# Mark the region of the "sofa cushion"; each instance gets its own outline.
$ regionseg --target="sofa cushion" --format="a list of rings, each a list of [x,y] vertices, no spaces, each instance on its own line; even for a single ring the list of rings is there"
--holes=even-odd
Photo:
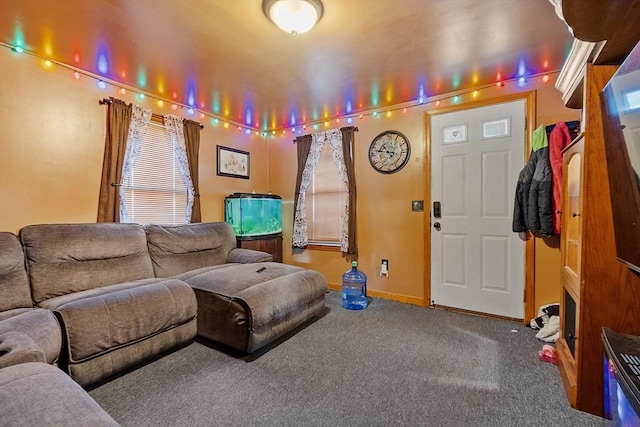
[[[194,288],[205,289],[217,293],[230,296],[237,296],[242,292],[257,285],[292,273],[306,271],[304,268],[291,265],[273,262],[265,262],[267,263],[249,264],[227,264],[210,268],[205,268],[189,271],[174,277],[184,281]]]
[[[55,311],[63,324],[63,331],[66,337],[69,363],[78,363],[85,360],[137,342],[193,320],[197,314],[197,307],[194,292],[186,283],[175,279],[154,279],[116,285],[98,290],[90,290],[76,293],[47,302],[47,307]]]
[[[0,409],[1,419],[0,424],[10,426],[36,426],[40,427],[51,426],[91,426],[95,427],[106,426],[118,426],[117,422],[102,409],[94,399],[78,384],[58,368],[42,363],[25,363],[0,369]]]
[[[28,362],[46,362],[44,354],[34,342],[31,338],[24,334],[19,332],[8,332],[0,335],[0,368]]]
[[[25,256],[21,245],[17,237],[13,233],[7,232],[0,232],[0,312],[7,310],[24,307],[32,307],[31,292],[29,287],[29,283],[25,267]]]
[[[0,313],[0,334],[4,334],[14,332],[18,332],[28,336],[43,353],[47,363],[53,364],[57,363],[62,347],[62,336],[60,326],[55,316],[51,311],[39,308],[27,308],[10,310]]]
[[[227,260],[228,255],[236,246],[236,239],[230,224],[225,222],[215,222],[213,223],[197,223],[182,225],[149,225],[145,227],[149,252],[153,263],[153,267],[156,277],[172,277],[187,271],[209,266],[224,264]]]
[[[25,252],[33,299],[37,303],[53,297],[134,280],[154,277],[152,264],[148,253],[144,229],[139,224],[94,223],[90,224],[47,224],[26,226],[19,232]]]

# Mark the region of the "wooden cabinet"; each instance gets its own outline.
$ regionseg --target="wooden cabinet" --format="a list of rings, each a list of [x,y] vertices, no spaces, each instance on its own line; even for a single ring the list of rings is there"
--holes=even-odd
[[[240,248],[257,250],[269,253],[273,255],[273,262],[283,262],[282,235],[281,235],[270,236],[248,239],[237,239],[237,247]]]
[[[563,195],[561,245],[562,268],[561,273],[562,291],[560,321],[560,338],[557,343],[558,367],[570,404],[575,408],[601,416],[604,415],[603,347],[601,337],[602,327],[608,327],[617,332],[636,335],[640,334],[640,277],[616,259],[615,243],[600,102],[600,92],[616,70],[618,66],[595,66],[587,63],[583,83],[584,132],[563,152]]]
[[[581,134],[563,154],[563,215],[562,242],[564,249],[562,253],[562,278],[565,288],[570,289],[573,294],[577,295],[579,288],[582,224],[581,217],[582,207],[581,203],[582,181],[582,162],[584,147],[584,138]]]
[[[583,179],[582,168],[584,148],[584,135],[580,135],[563,153],[563,192],[561,247],[561,260],[562,264],[561,281],[563,288],[561,299],[560,312],[562,337],[557,344],[557,350],[560,355],[560,371],[571,406],[576,406],[577,379],[575,374],[576,368],[576,337],[579,333],[578,326],[580,291],[580,264],[582,245],[582,189]]]

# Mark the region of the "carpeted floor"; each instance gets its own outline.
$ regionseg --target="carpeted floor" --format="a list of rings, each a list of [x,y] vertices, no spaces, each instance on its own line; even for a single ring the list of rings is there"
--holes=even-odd
[[[537,360],[536,353],[543,344],[535,338],[535,332],[521,324],[420,307],[375,298],[364,311],[349,311],[341,307],[339,291],[327,294],[327,311],[324,316],[252,359],[233,356],[197,342],[91,390],[90,394],[123,426],[537,426],[609,426],[606,420],[569,408],[556,366]]]

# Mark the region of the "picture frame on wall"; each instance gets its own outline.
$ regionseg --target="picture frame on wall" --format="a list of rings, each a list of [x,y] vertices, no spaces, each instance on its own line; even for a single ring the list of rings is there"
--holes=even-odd
[[[217,175],[222,176],[246,179],[249,179],[250,175],[250,153],[248,152],[218,145],[217,146]]]

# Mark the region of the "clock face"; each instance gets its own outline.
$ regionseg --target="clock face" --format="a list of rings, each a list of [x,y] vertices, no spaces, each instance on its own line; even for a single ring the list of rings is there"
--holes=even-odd
[[[369,149],[369,159],[372,166],[376,171],[387,174],[395,173],[404,167],[407,163],[410,157],[410,144],[407,138],[401,133],[397,131],[385,131],[374,138]]]

